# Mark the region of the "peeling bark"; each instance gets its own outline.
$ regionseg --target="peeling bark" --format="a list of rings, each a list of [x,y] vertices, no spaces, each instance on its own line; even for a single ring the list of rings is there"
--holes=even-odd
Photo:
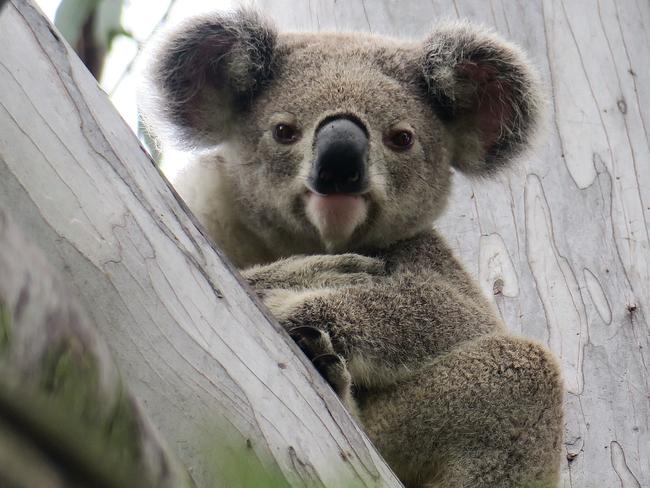
[[[523,46],[538,67],[553,99],[549,107],[548,130],[535,151],[520,160],[517,169],[499,176],[495,181],[469,180],[457,174],[449,208],[437,225],[496,305],[510,329],[546,343],[562,360],[567,384],[566,461],[563,486],[583,487],[650,486],[650,236],[650,36],[650,3],[641,1],[589,0],[574,1],[436,0],[372,0],[311,0],[305,3],[288,0],[256,0],[257,4],[286,29],[318,31],[359,31],[422,40],[438,19],[466,18],[493,27],[505,37]]]

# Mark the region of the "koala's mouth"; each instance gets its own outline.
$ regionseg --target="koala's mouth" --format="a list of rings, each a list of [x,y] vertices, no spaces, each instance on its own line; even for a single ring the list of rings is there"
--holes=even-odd
[[[336,194],[322,195],[309,190],[305,194],[305,209],[308,220],[317,228],[326,247],[334,249],[347,243],[355,230],[366,221],[368,214],[368,203],[366,198],[362,195]]]

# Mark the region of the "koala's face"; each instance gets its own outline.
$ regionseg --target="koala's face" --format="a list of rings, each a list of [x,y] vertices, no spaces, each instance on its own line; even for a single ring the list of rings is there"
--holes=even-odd
[[[398,42],[370,36],[307,34],[278,34],[251,13],[240,12],[230,17],[209,17],[187,24],[162,44],[150,73],[154,103],[149,105],[148,122],[159,133],[172,128],[176,141],[189,147],[223,145],[230,148],[220,164],[249,226],[264,234],[263,228],[281,229],[288,237],[317,243],[330,252],[388,245],[427,229],[446,204],[452,166],[473,173],[486,173],[498,168],[525,146],[538,115],[535,79],[520,53],[492,36],[465,25],[440,30],[423,44]]]
[[[381,47],[369,42],[359,45],[359,40],[340,36],[300,36],[278,41],[274,78],[241,116],[241,124],[231,138],[239,147],[237,152],[247,160],[233,168],[232,180],[237,186],[237,194],[258,226],[268,222],[286,226],[293,234],[320,239],[327,249],[352,249],[394,240],[393,236],[405,236],[430,226],[437,213],[443,208],[449,183],[450,168],[445,129],[429,105],[423,102],[420,88],[399,81],[387,71],[398,67],[387,67]],[[400,51],[404,58],[413,58],[415,52],[388,45],[390,52]]]

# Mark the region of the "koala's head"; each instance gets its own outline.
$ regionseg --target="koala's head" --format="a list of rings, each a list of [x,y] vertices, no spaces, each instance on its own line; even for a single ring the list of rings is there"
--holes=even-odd
[[[241,11],[228,15],[214,15],[191,20],[160,42],[148,72],[149,85],[144,107],[146,121],[157,135],[188,149],[224,148],[224,156],[217,158],[247,226],[263,235],[266,228],[280,229],[288,238],[317,242],[326,250],[348,250],[387,245],[427,229],[444,207],[449,192],[451,167],[473,175],[487,175],[499,170],[528,145],[540,113],[538,81],[521,51],[482,29],[462,23],[436,29],[424,42],[412,43],[365,35],[317,34],[278,34],[271,25],[251,12]]]

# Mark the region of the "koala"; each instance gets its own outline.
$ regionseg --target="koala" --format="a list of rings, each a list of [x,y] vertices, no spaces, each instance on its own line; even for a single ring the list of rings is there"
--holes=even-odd
[[[543,106],[539,80],[522,51],[486,30],[466,23],[439,26],[421,43],[360,34],[281,33],[267,20],[248,10],[194,18],[164,36],[152,50],[140,102],[144,118],[155,137],[194,153],[194,160],[172,183],[217,244],[233,262],[361,424],[406,487],[485,488],[554,487],[558,485],[563,422],[563,389],[560,368],[550,352],[535,342],[511,335],[433,225],[447,204],[453,169],[482,178],[501,170],[530,146]]]

